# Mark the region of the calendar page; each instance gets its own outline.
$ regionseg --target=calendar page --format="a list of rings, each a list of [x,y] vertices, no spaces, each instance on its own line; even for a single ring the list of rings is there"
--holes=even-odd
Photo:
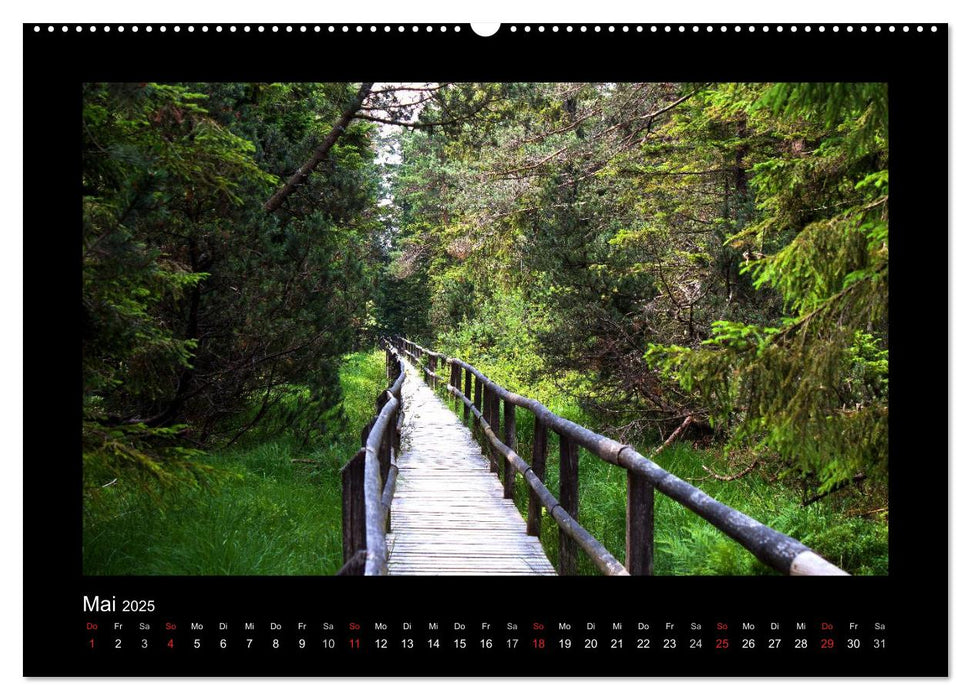
[[[25,676],[948,676],[946,387],[948,26],[944,24],[289,24],[25,24],[26,348],[26,376],[45,408],[25,413],[52,438],[25,472]]]

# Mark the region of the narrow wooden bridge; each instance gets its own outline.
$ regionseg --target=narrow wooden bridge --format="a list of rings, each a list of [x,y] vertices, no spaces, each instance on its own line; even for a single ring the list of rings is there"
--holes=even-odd
[[[789,575],[847,575],[801,543],[709,497],[706,493],[669,473],[632,448],[600,435],[552,413],[537,401],[509,392],[463,361],[434,352],[399,338],[385,340],[390,386],[377,396],[377,416],[362,430],[362,448],[342,469],[344,566],[338,575],[576,575],[578,548],[606,575],[652,575],[655,489],[700,515],[772,568]],[[578,447],[628,471],[626,566],[578,523]],[[516,408],[530,412],[534,419],[531,464],[516,453]],[[552,431],[559,437],[559,494],[555,497],[545,486],[548,433]],[[556,570],[552,566],[539,541],[544,521],[552,520],[560,532]],[[513,500],[517,475],[527,484],[529,503],[525,522]],[[454,413],[439,394],[454,401]],[[474,437],[483,441],[485,455]]]
[[[555,575],[555,571],[545,554],[538,538],[527,534],[525,522],[512,500],[504,498],[503,488],[469,430],[421,378],[415,369],[408,365],[402,395],[406,408],[402,434],[403,447],[397,462],[398,473],[396,490],[391,504],[388,575],[466,575]]]

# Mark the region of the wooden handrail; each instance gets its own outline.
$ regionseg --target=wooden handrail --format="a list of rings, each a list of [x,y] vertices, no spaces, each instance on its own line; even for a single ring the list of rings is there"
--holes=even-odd
[[[459,374],[454,374],[446,390],[460,400],[475,417],[492,447],[522,475],[535,498],[546,508],[563,533],[582,548],[601,571],[608,574],[632,573],[642,575],[653,573],[653,489],[657,490],[691,510],[739,543],[766,565],[787,575],[849,575],[803,544],[714,499],[703,491],[668,472],[630,446],[596,433],[554,413],[538,401],[510,392],[464,361],[431,351],[403,338],[394,338],[393,343],[404,354],[419,363],[423,356],[467,372],[463,390]],[[601,459],[628,470],[627,537],[627,569],[623,566],[576,521],[576,504],[556,501],[543,483],[545,474],[537,474],[537,455],[534,449],[534,466],[528,464],[496,435],[499,429],[498,403],[506,404],[506,416],[512,415],[509,406],[518,406],[530,411],[544,430],[551,429],[561,437],[561,453],[580,445]],[[527,527],[538,532],[539,521],[534,503]],[[442,377],[428,368],[424,374],[437,383]],[[469,395],[470,373],[475,379],[475,398]],[[574,497],[576,483],[569,485],[568,496]],[[561,539],[561,572],[565,553]],[[480,408],[480,396],[483,391],[487,398]],[[561,479],[561,500],[565,500]],[[542,458],[545,465],[545,443]]]
[[[396,456],[400,448],[400,437],[403,414],[402,389],[405,378],[404,366],[396,349],[389,340],[385,342],[387,373],[392,383],[378,394],[376,402],[377,414],[363,431],[361,448],[342,469],[342,524],[344,565],[337,575],[386,575],[388,554],[387,543],[388,517],[399,470],[392,460],[392,451]]]

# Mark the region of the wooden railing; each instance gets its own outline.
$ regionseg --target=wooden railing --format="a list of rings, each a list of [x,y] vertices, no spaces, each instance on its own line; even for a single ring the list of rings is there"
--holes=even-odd
[[[392,459],[392,451],[396,457],[400,449],[401,425],[403,417],[402,388],[405,379],[404,366],[397,351],[389,341],[383,341],[386,353],[387,376],[391,382],[387,389],[381,391],[376,400],[376,415],[362,430],[362,447],[342,469],[342,524],[344,565],[337,575],[386,575],[388,555],[386,536],[388,531],[390,506],[394,493],[398,470]]]
[[[513,498],[515,474],[521,475],[529,489],[527,534],[540,536],[543,506],[559,527],[559,575],[574,575],[577,571],[577,548],[582,549],[601,572],[608,575],[652,575],[654,570],[654,493],[655,489],[699,515],[773,569],[788,575],[848,575],[805,545],[708,496],[705,492],[664,470],[632,447],[593,432],[554,413],[539,402],[508,391],[465,362],[424,348],[403,338],[393,338],[393,345],[421,369],[428,384],[435,390],[446,381],[445,390],[462,403],[462,414],[465,421],[472,415],[489,444],[489,458],[494,471],[501,471],[505,497]],[[584,448],[599,458],[627,470],[626,566],[622,564],[578,522],[578,447]],[[535,417],[531,464],[517,454],[515,407],[529,410]],[[559,439],[559,498],[554,497],[545,484],[549,431],[553,431]]]

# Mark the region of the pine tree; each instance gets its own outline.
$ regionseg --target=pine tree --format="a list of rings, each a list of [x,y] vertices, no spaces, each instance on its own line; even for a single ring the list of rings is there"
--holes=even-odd
[[[712,324],[712,336],[699,347],[653,346],[646,356],[713,408],[713,420],[732,429],[735,443],[753,443],[775,451],[799,471],[816,477],[822,493],[857,475],[884,477],[887,469],[888,383],[887,319],[888,277],[888,162],[886,86],[866,84],[785,84],[761,87],[756,97],[743,98],[742,104],[753,118],[764,121],[788,148],[751,166],[756,219],[729,242],[745,259],[740,271],[750,276],[755,287],[773,289],[780,297],[787,315],[771,325],[722,320]],[[738,98],[731,88],[722,88],[725,102]]]

